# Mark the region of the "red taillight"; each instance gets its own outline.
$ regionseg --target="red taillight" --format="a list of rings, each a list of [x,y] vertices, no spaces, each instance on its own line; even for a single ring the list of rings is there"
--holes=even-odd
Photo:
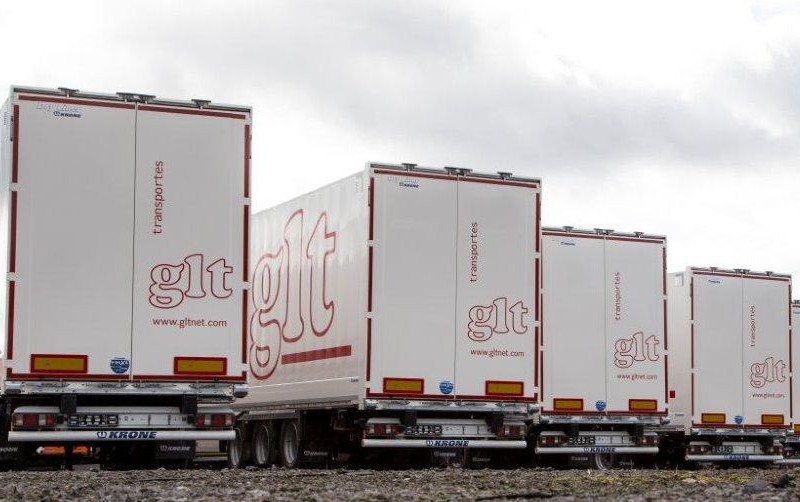
[[[695,455],[704,454],[710,451],[712,448],[708,445],[698,444],[688,445],[688,453]]]
[[[637,443],[641,446],[653,446],[658,444],[658,436],[652,435],[645,435],[637,437]]]
[[[401,429],[399,424],[391,424],[380,423],[376,424],[368,424],[366,430],[367,435],[384,436],[392,436],[400,434]]]
[[[505,425],[498,429],[497,435],[503,437],[519,437],[524,436],[525,432],[525,428],[520,425]]]
[[[540,446],[560,446],[563,442],[565,436],[557,435],[541,435],[538,441]]]
[[[13,416],[13,423],[16,428],[29,428],[50,427],[54,427],[56,422],[55,415],[51,414],[23,413],[15,413]]]
[[[201,414],[195,416],[194,423],[195,427],[228,427],[233,425],[233,416],[230,414]]]

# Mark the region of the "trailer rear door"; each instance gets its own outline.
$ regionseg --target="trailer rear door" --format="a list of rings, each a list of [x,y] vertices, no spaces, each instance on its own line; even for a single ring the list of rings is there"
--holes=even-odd
[[[606,343],[604,330],[605,316],[604,241],[600,238],[581,238],[544,234],[542,240],[544,333],[542,363],[544,374],[543,389],[544,411],[571,412],[594,411],[597,403],[606,399],[606,368],[605,363]]]
[[[605,241],[606,314],[607,388],[607,409],[611,411],[624,411],[644,413],[666,412],[664,343],[665,339],[665,294],[664,243],[659,240],[615,238],[607,237]]]
[[[412,173],[390,172],[383,174],[376,169],[373,180],[372,209],[373,243],[371,269],[371,306],[372,314],[368,345],[369,354],[368,373],[370,380],[369,391],[371,395],[418,397],[429,395],[439,397],[452,396],[454,381],[456,260],[455,255],[457,208],[457,183],[445,177],[416,176]]]
[[[742,329],[744,334],[742,342],[743,352],[742,376],[743,380],[743,423],[748,424],[781,425],[789,424],[790,363],[789,354],[789,314],[787,303],[790,299],[789,281],[785,279],[763,277],[743,279],[743,308]]]
[[[249,117],[246,113],[186,109],[140,104],[136,130],[136,227],[133,318],[133,377],[145,379],[244,379],[245,350],[243,336],[246,299],[242,287],[247,278],[246,241],[248,221],[247,188]]]
[[[538,186],[462,176],[458,182],[457,292],[455,372],[457,397],[467,399],[518,399],[533,400],[537,392],[534,378],[536,362],[535,338],[537,302],[535,288],[538,216],[537,211]]]
[[[93,378],[117,375],[109,368],[115,358],[130,359],[131,284],[133,256],[132,224],[134,215],[133,178],[135,119],[134,105],[116,102],[68,99],[21,94],[13,106],[14,122],[10,224],[9,288],[6,354],[10,377]]]
[[[800,343],[794,340],[796,333],[800,332],[800,303],[793,303],[791,309],[792,315],[791,319],[792,323],[792,332],[790,338],[791,353],[790,374],[793,373],[793,369],[800,361]],[[791,399],[792,407],[792,418],[793,428],[795,436],[800,436],[800,403],[798,398],[800,395],[800,378],[796,378],[790,375],[791,389],[793,398]]]
[[[719,424],[724,417],[724,423],[733,424],[736,416],[742,413],[743,374],[742,369],[742,281],[740,277],[694,273],[692,280],[692,311],[694,315],[693,332],[694,345],[693,349],[695,374],[694,389],[694,423]]]

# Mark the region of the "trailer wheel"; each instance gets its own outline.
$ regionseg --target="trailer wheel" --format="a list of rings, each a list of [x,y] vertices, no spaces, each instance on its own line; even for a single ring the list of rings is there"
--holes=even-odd
[[[612,454],[595,454],[591,456],[590,465],[593,469],[602,470],[609,470],[613,468],[614,464],[614,459]]]
[[[249,446],[244,439],[244,431],[241,426],[235,427],[235,439],[227,443],[227,462],[229,468],[240,468],[244,466],[249,456]]]
[[[298,422],[295,420],[287,420],[282,423],[280,437],[279,455],[282,467],[293,468],[298,466],[299,462],[299,433]]]
[[[275,462],[276,450],[274,443],[275,440],[273,431],[270,423],[265,421],[257,424],[254,431],[252,445],[252,449],[253,459],[256,465],[261,466],[267,466]]]

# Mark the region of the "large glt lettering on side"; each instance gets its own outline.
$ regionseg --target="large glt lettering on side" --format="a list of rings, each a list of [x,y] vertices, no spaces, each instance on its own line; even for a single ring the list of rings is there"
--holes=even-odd
[[[249,336],[249,364],[252,375],[259,380],[269,379],[277,369],[284,344],[295,344],[311,332],[316,337],[325,336],[334,321],[335,309],[334,302],[326,297],[327,262],[336,250],[336,233],[328,231],[328,215],[323,210],[306,236],[304,210],[300,209],[291,214],[285,223],[282,244],[276,249],[261,256],[255,268],[252,282],[251,297],[254,310],[250,321]]]

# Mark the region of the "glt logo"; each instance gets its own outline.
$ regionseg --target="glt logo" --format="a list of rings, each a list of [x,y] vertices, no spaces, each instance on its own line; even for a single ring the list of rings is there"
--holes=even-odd
[[[273,252],[262,255],[255,267],[252,284],[252,299],[254,310],[250,324],[250,342],[249,361],[250,369],[255,378],[262,380],[270,378],[277,367],[283,343],[295,343],[305,334],[311,332],[317,337],[322,337],[328,332],[334,319],[335,303],[328,299],[326,289],[327,265],[336,248],[336,232],[329,231],[327,212],[322,212],[308,235],[304,235],[304,210],[293,212],[284,227],[282,244]]]
[[[227,265],[224,258],[218,259],[206,267],[204,255],[200,254],[193,254],[183,259],[182,263],[176,265],[170,264],[159,264],[152,268],[150,274],[151,281],[149,301],[154,307],[167,309],[177,307],[187,298],[197,299],[206,297],[209,293],[216,298],[225,298],[230,297],[233,291],[227,284],[227,277],[233,272],[233,268]]]
[[[529,329],[524,320],[524,315],[528,313],[528,309],[523,305],[522,301],[518,301],[509,307],[507,297],[501,297],[494,300],[491,305],[486,306],[478,305],[472,307],[469,311],[468,336],[472,341],[487,341],[495,334],[505,334],[511,331],[518,334],[524,334]]]
[[[763,363],[759,362],[751,364],[751,370],[750,383],[753,388],[762,388],[766,383],[781,382],[785,382],[786,378],[786,363],[782,360],[776,360],[772,357],[767,357]]]
[[[639,331],[634,334],[631,338],[626,338],[618,339],[615,343],[614,364],[619,368],[625,369],[633,366],[635,362],[652,361],[650,362],[658,361],[659,355],[657,348],[660,342],[654,334],[645,339],[643,332]]]

